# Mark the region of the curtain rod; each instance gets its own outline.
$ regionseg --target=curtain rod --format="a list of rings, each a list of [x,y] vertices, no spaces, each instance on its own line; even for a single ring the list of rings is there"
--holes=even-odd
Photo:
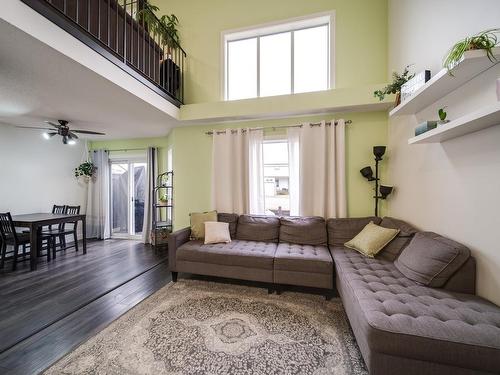
[[[250,131],[257,130],[271,129],[272,131],[276,131],[277,129],[288,128],[297,128],[297,127],[301,128],[304,124],[299,124],[295,125],[276,126],[272,127],[265,127],[249,128]],[[313,123],[309,124],[311,127],[315,126],[319,126],[323,123],[321,122],[317,123]],[[220,130],[222,131],[217,131],[217,134],[225,134],[227,130]],[[345,120],[345,124],[347,125],[352,123],[352,120]],[[213,131],[208,131],[204,133],[207,135],[213,135]],[[332,122],[325,122],[325,125],[330,126],[331,126]],[[334,125],[338,125],[338,121],[334,121]],[[232,129],[231,132],[235,132],[238,130],[236,129]]]
[[[105,149],[105,151],[109,152],[128,151],[144,151],[148,148],[131,148],[129,149]],[[95,152],[98,150],[93,150],[91,151]]]

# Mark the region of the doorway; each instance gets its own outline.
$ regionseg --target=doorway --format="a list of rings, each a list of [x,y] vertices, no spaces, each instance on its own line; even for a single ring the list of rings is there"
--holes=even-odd
[[[111,218],[111,236],[115,238],[139,238],[142,234],[144,219],[144,212],[147,164],[145,160],[111,160],[111,198],[110,202]]]

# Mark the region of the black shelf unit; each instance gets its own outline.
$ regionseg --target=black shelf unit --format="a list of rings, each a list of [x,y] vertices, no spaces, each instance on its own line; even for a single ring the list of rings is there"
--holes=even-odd
[[[153,216],[152,214],[153,242],[154,246],[166,245],[163,238],[159,238],[160,232],[166,231],[171,234],[173,227],[173,178],[174,174],[172,170],[158,175],[156,180],[156,184],[153,191]],[[164,195],[168,198],[161,204],[159,198]]]

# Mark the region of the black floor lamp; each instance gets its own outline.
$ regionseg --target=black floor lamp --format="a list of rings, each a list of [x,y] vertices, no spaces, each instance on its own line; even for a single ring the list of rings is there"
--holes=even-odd
[[[368,181],[375,181],[375,194],[373,198],[375,199],[375,216],[378,216],[378,203],[379,199],[386,199],[393,189],[393,186],[387,186],[379,184],[379,162],[383,160],[382,157],[385,153],[386,147],[384,146],[373,146],[373,153],[375,157],[375,178],[373,175],[373,171],[372,167],[368,166],[361,169],[360,172]]]

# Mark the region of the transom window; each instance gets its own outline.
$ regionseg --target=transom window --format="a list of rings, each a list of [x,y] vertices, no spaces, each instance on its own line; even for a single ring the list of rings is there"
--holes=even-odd
[[[332,87],[331,80],[331,44],[332,14],[325,16],[315,17],[247,30],[223,34],[224,38],[224,100],[233,100],[326,90]]]

